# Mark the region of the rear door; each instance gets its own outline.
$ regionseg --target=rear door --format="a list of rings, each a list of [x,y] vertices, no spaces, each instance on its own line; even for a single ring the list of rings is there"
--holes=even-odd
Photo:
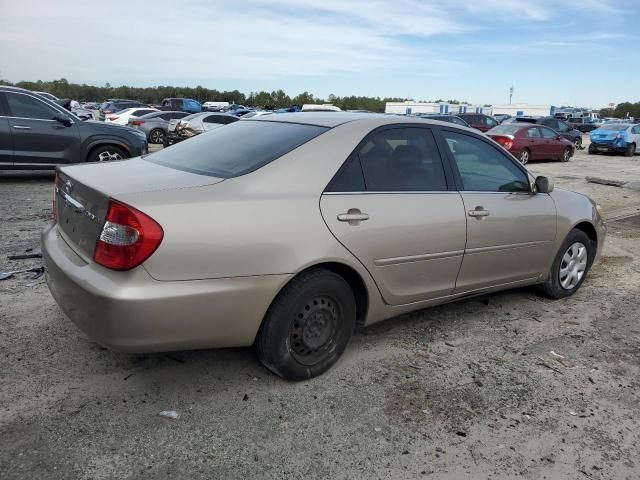
[[[539,127],[533,126],[528,128],[525,134],[526,137],[525,142],[525,147],[529,149],[531,157],[531,159],[536,159],[545,158],[545,146],[543,138]]]
[[[0,169],[4,167],[9,167],[13,165],[13,142],[6,105],[5,106],[4,94],[0,91]]]
[[[58,164],[74,163],[79,161],[79,150],[80,140],[77,125],[74,123],[68,127],[53,119],[57,115],[62,114],[35,96],[20,92],[5,92],[5,98],[10,113],[9,122],[13,140],[14,156],[14,166],[27,168],[52,166]]]
[[[322,195],[320,205],[323,218],[333,234],[369,271],[379,287],[385,302],[394,305],[404,304],[444,296],[452,293],[461,263],[466,239],[466,223],[461,195],[454,188],[450,166],[443,163],[431,128],[399,125],[375,130],[366,137],[346,161]]]
[[[467,239],[464,257],[456,285],[456,292],[460,293],[539,277],[548,263],[556,233],[556,206],[549,194],[537,194],[532,191],[529,177],[524,167],[483,138],[443,128],[442,132],[453,165],[457,184],[461,192],[467,221]]]

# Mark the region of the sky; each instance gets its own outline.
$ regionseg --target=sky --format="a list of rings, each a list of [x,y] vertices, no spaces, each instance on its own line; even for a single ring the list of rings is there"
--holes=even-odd
[[[196,86],[244,92],[281,89],[292,96],[305,90],[325,99],[329,94],[404,97],[418,100],[453,99],[483,104],[508,103],[510,85],[514,87],[513,103],[592,106],[599,107],[624,101],[640,102],[640,0],[289,0],[0,0],[0,78],[11,81],[65,78],[76,83],[146,86],[163,85]]]

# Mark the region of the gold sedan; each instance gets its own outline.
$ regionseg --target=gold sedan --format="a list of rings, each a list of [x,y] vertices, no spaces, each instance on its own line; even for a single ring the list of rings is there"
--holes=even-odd
[[[78,327],[101,344],[121,351],[138,352],[254,345],[261,361],[272,371],[292,381],[314,377],[329,369],[343,353],[357,323],[368,325],[399,314],[492,291],[536,284],[553,299],[569,296],[579,288],[602,249],[606,231],[594,202],[582,195],[553,188],[552,179],[534,176],[496,143],[476,131],[448,123],[387,115],[313,112],[262,116],[228,125],[148,156],[129,160],[58,168],[55,190],[55,221],[44,231],[42,241],[50,290],[61,308]]]

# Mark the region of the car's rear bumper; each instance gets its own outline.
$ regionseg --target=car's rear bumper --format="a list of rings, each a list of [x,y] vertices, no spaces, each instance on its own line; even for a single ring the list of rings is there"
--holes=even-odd
[[[85,261],[74,252],[60,235],[57,227],[54,223],[44,231],[42,237],[42,250],[47,271],[47,282],[54,298],[66,315],[87,335],[101,344],[120,351],[135,352],[164,351],[186,349],[247,346],[253,343],[262,319],[272,300],[291,275],[274,275],[171,282],[154,280],[142,266],[127,272],[115,272]]]
[[[595,142],[591,142],[592,148],[596,150],[596,151],[613,153],[611,152],[621,153],[626,150],[626,143],[623,147],[619,144],[607,143]]]

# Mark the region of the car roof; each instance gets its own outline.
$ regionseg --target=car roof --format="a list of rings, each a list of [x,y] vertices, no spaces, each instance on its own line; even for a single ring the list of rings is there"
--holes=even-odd
[[[286,113],[258,116],[246,119],[245,121],[294,123],[311,125],[331,128],[350,123],[358,122],[360,124],[365,123],[372,129],[377,127],[396,124],[436,125],[448,128],[454,128],[478,134],[477,130],[456,124],[439,120],[393,114],[365,113],[337,112],[297,112],[295,113]]]

